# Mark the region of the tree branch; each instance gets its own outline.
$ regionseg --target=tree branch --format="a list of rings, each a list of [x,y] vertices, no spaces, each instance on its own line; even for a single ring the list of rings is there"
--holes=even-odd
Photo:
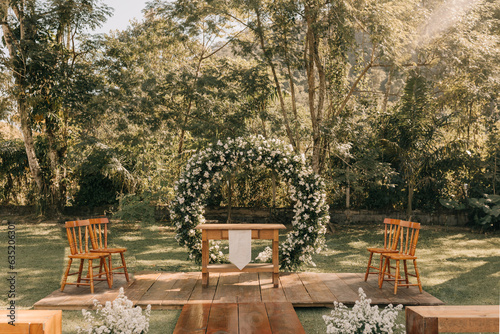
[[[353,94],[358,84],[368,71],[373,65],[373,62],[375,57],[375,53],[376,45],[374,44],[372,48],[372,52],[371,55],[370,60],[363,70],[352,85],[350,90],[342,102],[339,108],[337,109],[336,114],[339,115],[340,113],[345,107],[347,103]]]

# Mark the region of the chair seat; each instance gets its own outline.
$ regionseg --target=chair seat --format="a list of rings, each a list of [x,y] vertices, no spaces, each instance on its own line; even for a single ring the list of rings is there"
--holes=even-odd
[[[108,253],[121,253],[127,251],[127,248],[99,248],[101,249],[90,250],[90,252],[94,252],[99,253],[97,252]]]
[[[84,253],[72,255],[68,255],[69,258],[84,259],[91,259],[93,260],[98,259],[102,257],[107,257],[110,255],[106,253],[99,253],[93,252],[91,253]]]
[[[388,257],[389,257],[393,260],[412,260],[417,259],[417,256],[408,255],[404,254],[388,254],[383,256]]]
[[[398,253],[399,251],[400,250],[395,250],[383,248],[367,248],[368,251],[374,253]]]

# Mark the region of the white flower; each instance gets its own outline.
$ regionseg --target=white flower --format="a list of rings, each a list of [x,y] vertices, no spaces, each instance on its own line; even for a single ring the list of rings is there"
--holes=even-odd
[[[267,140],[261,136],[246,138],[228,139],[225,144],[219,140],[215,146],[210,146],[205,150],[195,155],[189,160],[176,188],[177,199],[173,202],[175,215],[175,225],[178,232],[176,239],[182,245],[191,245],[189,257],[199,259],[201,247],[200,236],[193,232],[192,227],[205,221],[203,215],[203,200],[207,195],[211,185],[221,181],[226,173],[232,170],[239,164],[253,163],[256,168],[271,168],[277,171],[282,180],[289,183],[290,191],[290,199],[296,203],[292,223],[295,231],[288,233],[285,241],[280,248],[282,262],[287,269],[292,269],[302,262],[308,264],[313,264],[311,254],[319,252],[325,244],[324,235],[326,231],[324,224],[330,219],[325,213],[329,210],[326,204],[326,196],[322,190],[324,186],[320,180],[305,163],[305,155],[299,156],[294,154],[292,149],[281,141],[275,139]],[[215,247],[210,247],[210,256],[213,261],[217,261],[223,257],[222,253]],[[265,261],[268,249],[257,257]],[[291,260],[290,255],[300,253],[300,261],[297,255]],[[314,219],[309,215],[313,212],[317,213]],[[215,170],[212,176],[209,171]],[[300,185],[300,191],[295,190]]]
[[[327,326],[327,333],[360,333],[360,332],[369,334],[374,333],[389,333],[387,334],[397,333],[400,328],[404,334],[404,325],[396,325],[395,322],[399,311],[404,307],[400,304],[395,308],[391,305],[379,312],[378,306],[370,307],[371,299],[366,299],[366,295],[360,287],[359,291],[360,300],[355,302],[354,306],[350,311],[346,306],[341,303],[334,302],[334,309],[329,316],[324,314],[323,318]]]
[[[144,316],[142,313],[142,309],[138,307],[133,308],[133,303],[125,296],[123,288],[120,288],[118,297],[112,303],[107,301],[104,307],[95,300],[93,301],[96,308],[95,317],[89,312],[82,311],[86,323],[89,328],[77,328],[78,333],[98,334],[105,333],[127,333],[144,334],[148,332],[149,328],[149,321],[151,310],[151,305],[147,307]]]

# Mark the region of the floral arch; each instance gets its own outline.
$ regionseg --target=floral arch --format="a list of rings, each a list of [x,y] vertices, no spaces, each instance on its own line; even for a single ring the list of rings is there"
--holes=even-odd
[[[262,137],[228,139],[226,143],[219,142],[194,155],[188,162],[175,186],[176,196],[171,206],[172,219],[175,223],[177,233],[176,238],[179,244],[188,248],[190,258],[201,263],[201,232],[194,229],[197,225],[205,222],[204,214],[205,202],[211,185],[222,181],[223,177],[237,166],[260,167],[272,169],[289,185],[291,198],[294,203],[294,216],[292,221],[293,229],[280,244],[280,265],[282,269],[292,270],[304,263],[313,265],[312,254],[319,253],[325,244],[325,225],[329,219],[323,182],[306,164],[304,155],[295,155],[290,145],[285,145],[282,141],[274,139],[267,140]],[[215,261],[223,255],[217,243],[210,245],[210,258]],[[259,255],[258,259],[265,260],[270,248]]]

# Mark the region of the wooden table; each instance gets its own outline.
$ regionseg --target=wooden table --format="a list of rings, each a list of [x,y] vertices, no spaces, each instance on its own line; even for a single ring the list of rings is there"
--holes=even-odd
[[[271,272],[272,274],[274,287],[279,287],[279,230],[286,227],[282,224],[200,224],[195,228],[202,230],[202,283],[203,287],[208,287],[209,277],[209,272]],[[209,240],[228,240],[229,230],[251,230],[252,239],[269,239],[273,240],[272,245],[272,264],[249,264],[240,271],[234,264],[213,264],[209,265]]]

